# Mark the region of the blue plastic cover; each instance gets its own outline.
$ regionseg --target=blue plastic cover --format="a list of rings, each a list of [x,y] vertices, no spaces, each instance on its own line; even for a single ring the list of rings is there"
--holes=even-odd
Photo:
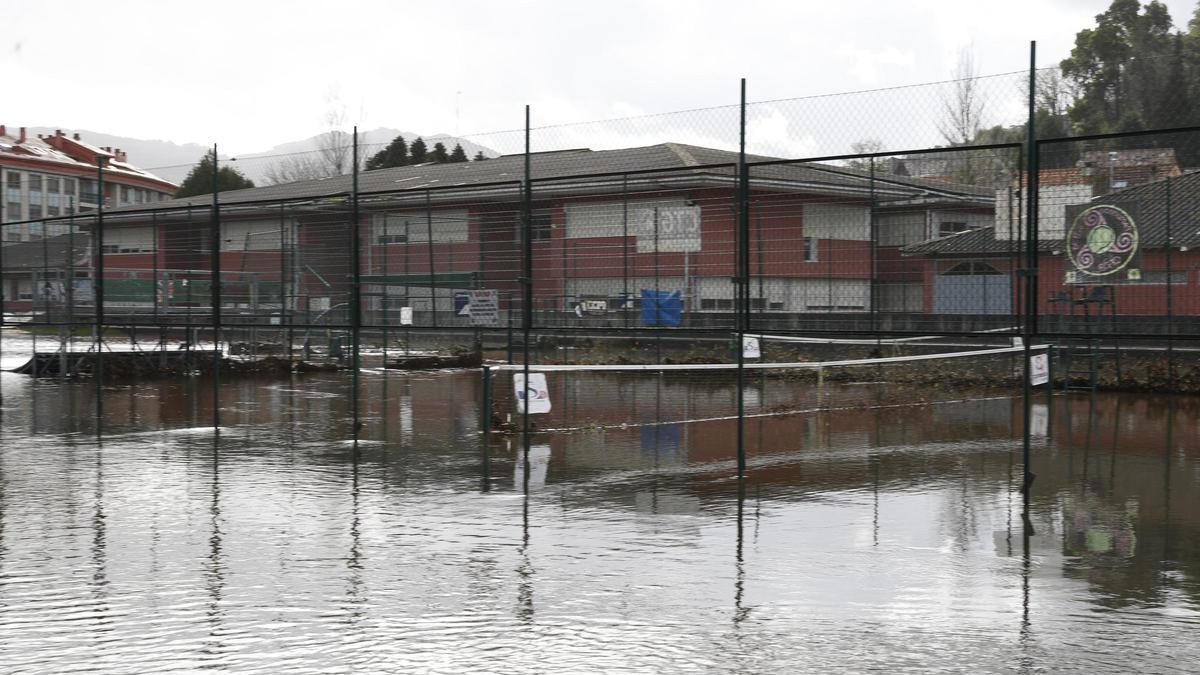
[[[678,326],[681,322],[681,312],[682,308],[681,291],[677,290],[671,291],[648,289],[641,289],[642,307],[642,322],[648,326]]]

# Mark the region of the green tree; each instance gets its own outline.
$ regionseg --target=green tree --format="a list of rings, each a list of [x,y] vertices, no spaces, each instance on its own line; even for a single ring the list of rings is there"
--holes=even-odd
[[[478,153],[473,157],[472,161],[483,161],[488,159],[481,150],[476,152]]]
[[[428,154],[428,150],[423,138],[419,137],[412,142],[409,148],[410,164],[420,164],[429,161]]]
[[[174,196],[178,198],[213,193],[213,178],[214,152],[210,149],[183,181]],[[218,167],[217,178],[217,192],[245,189],[255,187],[254,183],[237,170],[227,165]]]
[[[430,160],[436,163],[445,163],[449,161],[449,156],[444,144],[440,142],[436,142],[430,154]]]
[[[1182,77],[1182,73],[1172,73],[1173,63],[1179,59],[1170,16],[1166,6],[1154,0],[1143,7],[1138,0],[1114,0],[1105,12],[1096,16],[1096,27],[1078,31],[1070,57],[1060,63],[1063,76],[1076,88],[1077,96],[1068,111],[1078,133],[1106,133],[1177,125],[1188,113],[1187,86],[1181,92],[1167,89],[1169,81]]]
[[[448,162],[464,162],[468,161],[466,154],[460,143],[456,143],[455,147],[450,153]]]
[[[371,170],[403,166],[409,163],[409,152],[408,145],[403,136],[397,136],[383,149],[368,159],[365,165],[365,170]]]

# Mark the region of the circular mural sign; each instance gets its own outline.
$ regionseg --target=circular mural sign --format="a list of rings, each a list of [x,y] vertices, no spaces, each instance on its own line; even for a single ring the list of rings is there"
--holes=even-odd
[[[1110,205],[1097,205],[1082,211],[1073,221],[1067,235],[1067,249],[1072,264],[1080,273],[1095,277],[1101,277],[1113,274],[1127,267],[1134,258],[1139,245],[1138,232],[1131,216],[1120,208]]]

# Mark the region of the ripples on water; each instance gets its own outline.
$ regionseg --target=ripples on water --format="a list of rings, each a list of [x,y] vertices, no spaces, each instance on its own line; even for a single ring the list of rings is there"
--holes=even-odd
[[[1200,472],[1194,440],[1200,414],[1196,400],[1100,397],[1057,400],[1047,440],[1039,439],[1029,539],[1021,525],[1020,470],[1019,401],[1003,399],[781,417],[748,423],[750,477],[739,492],[727,421],[674,425],[670,429],[618,428],[534,437],[527,483],[518,445],[500,437],[485,456],[476,430],[478,381],[470,374],[369,375],[363,442],[354,447],[341,378],[229,383],[222,392],[222,429],[213,440],[207,382],[143,385],[106,391],[104,439],[95,441],[91,385],[36,384],[5,373],[0,444],[0,672],[185,672],[206,668],[244,672],[588,672],[1003,671],[1009,670],[1188,671],[1198,661]]]

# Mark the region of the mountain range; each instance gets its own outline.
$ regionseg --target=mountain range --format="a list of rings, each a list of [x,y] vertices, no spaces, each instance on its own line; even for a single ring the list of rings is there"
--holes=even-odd
[[[69,133],[79,133],[83,141],[94,146],[119,148],[125,151],[131,164],[172,182],[179,183],[207,151],[207,147],[194,143],[179,144],[171,141],[139,139],[83,130],[63,130]],[[378,128],[359,134],[360,151],[364,161],[389,143],[397,136],[402,136],[410,143],[418,137],[424,138],[431,151],[434,142],[441,142],[451,151],[456,143],[461,144],[468,157],[474,157],[479,151],[488,157],[499,156],[496,151],[468,140],[442,134],[422,134],[390,128]],[[274,163],[317,150],[319,141],[323,135],[316,135],[305,139],[279,144],[260,152],[239,154],[235,166],[244,175],[259,185],[266,184],[265,176]],[[49,127],[32,127],[27,130],[29,135],[53,135],[57,129]]]

